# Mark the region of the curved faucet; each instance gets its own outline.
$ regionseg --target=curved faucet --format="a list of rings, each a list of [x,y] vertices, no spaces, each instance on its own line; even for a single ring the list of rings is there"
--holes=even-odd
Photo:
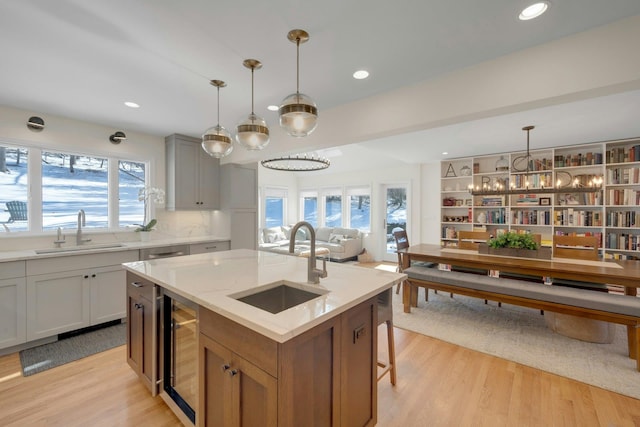
[[[83,236],[82,231],[82,227],[86,225],[85,211],[82,208],[78,213],[78,218],[77,227],[78,225],[76,236],[76,244],[81,246],[84,242],[88,242],[92,240],[90,239],[84,239]]]
[[[302,221],[297,223],[292,227],[290,236],[289,251],[290,253],[294,253],[295,241],[295,236],[298,229],[304,226],[309,230],[311,246],[310,247],[310,252],[308,262],[308,283],[313,284],[318,284],[320,278],[327,278],[326,262],[326,258],[323,258],[323,270],[316,269],[316,240],[315,231],[312,225],[306,221]]]

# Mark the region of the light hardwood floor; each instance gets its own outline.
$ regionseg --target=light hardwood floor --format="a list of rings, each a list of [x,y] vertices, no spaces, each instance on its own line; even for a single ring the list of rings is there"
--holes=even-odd
[[[437,426],[640,426],[640,401],[561,377],[404,330],[396,329],[396,346],[398,370],[398,384],[392,388],[386,375],[379,383],[379,427]],[[0,357],[0,426],[179,426],[179,421],[159,398],[152,398],[125,362],[126,348],[122,346],[30,377],[21,377],[18,354]],[[384,336],[381,329],[381,347],[385,346]]]

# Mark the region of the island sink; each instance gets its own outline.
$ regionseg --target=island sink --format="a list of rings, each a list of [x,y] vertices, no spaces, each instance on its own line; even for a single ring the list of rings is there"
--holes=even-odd
[[[240,301],[271,313],[276,314],[311,300],[327,293],[327,290],[313,288],[299,284],[285,281],[278,281],[258,290],[248,294],[245,292],[230,296]]]

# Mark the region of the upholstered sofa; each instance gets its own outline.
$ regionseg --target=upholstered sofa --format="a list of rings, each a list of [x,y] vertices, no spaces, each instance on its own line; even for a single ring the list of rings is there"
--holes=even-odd
[[[333,227],[319,227],[315,229],[316,239],[316,249],[321,248],[325,248],[329,250],[329,258],[333,261],[344,261],[354,259],[362,252],[362,234],[358,229]],[[289,253],[290,237],[292,226],[280,226],[276,227],[265,228],[261,231],[259,239],[259,249],[269,251],[281,253]],[[309,251],[310,247],[310,237],[305,227],[297,230],[295,241],[294,254],[298,255]]]

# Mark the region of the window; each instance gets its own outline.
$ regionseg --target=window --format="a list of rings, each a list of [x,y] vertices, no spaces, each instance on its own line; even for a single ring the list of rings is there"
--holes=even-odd
[[[0,145],[0,225],[0,231],[25,231],[36,232],[52,230],[57,228],[76,229],[79,210],[85,210],[86,228],[116,229],[142,223],[144,217],[145,204],[138,199],[139,190],[147,186],[148,166],[145,162],[94,156],[84,154],[43,150],[37,147],[13,147]]]
[[[146,176],[146,166],[144,163],[120,160],[118,161],[119,203],[119,226],[123,227],[140,224],[144,221],[144,213],[145,206],[138,198],[141,190],[145,188]]]
[[[17,231],[29,231],[27,202],[28,200],[28,151],[26,148],[20,148],[5,146],[0,146],[0,223],[4,226],[6,230]],[[20,208],[23,214],[19,215]],[[4,229],[0,227],[0,233]],[[23,211],[27,208],[27,212]]]
[[[265,228],[285,225],[286,215],[286,210],[287,190],[283,189],[265,188]]]
[[[81,209],[86,212],[86,228],[108,228],[108,163],[107,159],[72,154],[49,152],[44,151],[42,155],[42,229],[71,228],[76,227],[78,214]]]
[[[349,209],[348,213],[349,217],[349,227],[358,229],[361,231],[370,231],[370,209],[371,203],[370,190],[367,186],[363,188],[353,188],[347,189],[348,203]]]
[[[342,194],[341,190],[327,190],[324,194],[324,212],[325,226],[330,227],[342,227]]]
[[[314,227],[318,227],[318,196],[317,192],[313,191],[305,191],[301,193],[301,205],[302,219],[310,223]]]

